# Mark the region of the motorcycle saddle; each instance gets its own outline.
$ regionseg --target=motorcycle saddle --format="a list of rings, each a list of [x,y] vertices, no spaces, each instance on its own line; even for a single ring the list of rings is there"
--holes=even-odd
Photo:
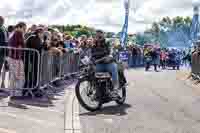
[[[95,72],[95,77],[98,78],[111,78],[111,77],[110,73],[106,72],[97,72],[96,74]]]

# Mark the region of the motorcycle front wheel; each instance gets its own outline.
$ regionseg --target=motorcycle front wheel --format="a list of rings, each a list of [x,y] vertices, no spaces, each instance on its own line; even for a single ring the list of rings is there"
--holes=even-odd
[[[96,90],[92,84],[90,80],[89,82],[87,79],[81,79],[81,81],[80,79],[76,85],[75,91],[77,98],[79,102],[82,107],[89,111],[95,111],[99,110],[102,106],[102,104],[99,99],[98,101],[96,98]],[[83,85],[83,89],[82,87]],[[85,94],[85,98],[84,96]]]

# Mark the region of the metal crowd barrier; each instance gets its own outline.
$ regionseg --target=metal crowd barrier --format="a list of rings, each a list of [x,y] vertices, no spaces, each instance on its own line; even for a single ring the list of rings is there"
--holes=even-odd
[[[126,52],[126,56],[125,54],[124,57],[120,57],[120,53],[119,52],[115,54],[114,53],[114,58],[117,60],[121,60],[127,62],[128,63],[128,67],[130,68],[139,67],[143,67],[144,65],[144,58],[143,54],[132,55],[131,53],[127,51],[128,52],[124,51]]]
[[[0,49],[0,68],[1,72],[0,79],[0,88],[7,91],[8,90],[13,93],[13,95],[19,91],[25,90],[24,93],[27,93],[32,94],[32,90],[36,88],[39,84],[39,80],[40,54],[37,50],[26,48],[21,48],[5,47],[1,46]]]
[[[67,52],[61,55],[57,54],[53,54],[48,51],[44,51],[41,55],[41,63],[40,68],[41,72],[40,79],[40,87],[43,88],[48,88],[54,91],[56,91],[56,87],[51,84],[59,80],[62,80],[71,75],[78,72],[79,60],[79,54],[76,54],[72,52]]]
[[[144,60],[143,55],[139,54],[137,55],[130,55],[129,60],[129,67],[139,67],[144,66]]]
[[[79,54],[76,54],[72,52],[68,52],[64,53],[61,55],[49,52],[50,51],[43,51],[40,53],[36,50],[35,49],[23,48],[1,47],[0,48],[0,68],[1,72],[0,79],[0,89],[7,90],[5,91],[14,92],[11,94],[16,95],[16,92],[20,92],[23,95],[31,95],[33,98],[35,95],[35,90],[39,90],[38,92],[44,93],[40,95],[46,94],[46,88],[50,88],[56,91],[54,86],[51,84],[55,82],[55,81],[64,79],[68,76],[74,73],[78,72],[79,60]]]
[[[70,75],[78,72],[79,71],[79,67],[80,55],[78,53],[68,52],[70,53],[66,53],[62,56],[62,60],[61,64],[62,62],[61,74],[63,77],[68,76],[70,73]]]

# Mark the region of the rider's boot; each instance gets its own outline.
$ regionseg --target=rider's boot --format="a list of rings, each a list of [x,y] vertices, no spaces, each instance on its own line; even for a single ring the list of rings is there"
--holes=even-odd
[[[115,84],[112,92],[111,93],[111,97],[114,98],[119,98],[118,92],[119,88],[119,84]]]

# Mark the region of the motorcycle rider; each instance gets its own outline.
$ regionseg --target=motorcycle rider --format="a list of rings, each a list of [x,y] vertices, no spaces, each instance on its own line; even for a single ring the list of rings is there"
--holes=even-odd
[[[109,46],[106,42],[103,31],[97,29],[96,34],[94,41],[94,44],[91,49],[92,58],[96,60],[101,59],[104,57],[110,57],[112,58],[106,58],[106,59],[101,61],[96,64],[96,71],[99,72],[110,72],[112,75],[112,80],[114,88],[112,92],[111,93],[111,97],[116,98],[118,97],[119,81],[118,82],[119,77],[118,72],[118,65],[114,62],[113,58],[110,55],[110,50]]]

